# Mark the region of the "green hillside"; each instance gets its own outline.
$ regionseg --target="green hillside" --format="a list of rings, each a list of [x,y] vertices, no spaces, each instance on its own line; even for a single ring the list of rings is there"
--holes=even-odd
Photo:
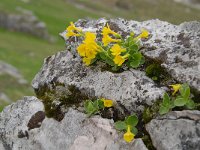
[[[51,43],[42,39],[23,33],[13,32],[0,28],[0,59],[18,68],[21,73],[28,82],[28,85],[21,85],[14,79],[8,76],[0,75],[0,91],[7,95],[14,101],[21,98],[24,95],[35,95],[30,85],[33,78],[42,66],[44,58],[55,53],[57,51],[64,50],[65,46],[64,41],[60,38],[58,34],[63,31],[70,21],[75,21],[79,19],[88,17],[92,18],[107,17],[121,17],[129,19],[140,20],[138,21],[156,18],[177,24],[184,21],[195,20],[200,20],[200,10],[189,8],[183,5],[173,3],[171,0],[124,0],[124,2],[130,4],[131,8],[129,9],[124,9],[125,6],[116,7],[116,0],[96,0],[30,0],[30,2],[26,3],[21,0],[1,0],[0,5],[0,12],[14,13],[18,13],[17,8],[21,8],[31,10],[41,21],[45,22],[49,32],[55,39],[55,42]],[[0,110],[2,106],[7,104],[1,103]]]

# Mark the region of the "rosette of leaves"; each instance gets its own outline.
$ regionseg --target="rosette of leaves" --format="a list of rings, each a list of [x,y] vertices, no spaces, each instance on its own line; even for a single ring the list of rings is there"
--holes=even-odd
[[[139,50],[140,48],[140,44],[137,38],[132,37],[134,36],[129,36],[122,44],[122,46],[126,48],[128,54],[130,55],[128,59],[125,63],[129,68],[136,68],[140,66],[142,63],[143,65],[145,61],[144,57]]]
[[[174,104],[174,102],[172,101],[167,93],[164,93],[163,100],[160,106],[159,113],[162,115],[168,113],[170,110],[171,112],[171,109],[175,107]]]
[[[95,100],[94,102],[90,100],[88,100],[84,103],[84,107],[86,112],[88,115],[88,116],[92,116],[91,115],[99,113],[100,110],[104,108],[104,102],[100,99]]]
[[[116,45],[119,45],[121,49],[123,49],[126,51],[122,51],[120,55],[116,56],[115,57],[112,53],[112,47],[109,45],[105,47],[102,47],[106,50],[99,53],[99,59],[103,60],[106,63],[111,66],[113,71],[116,71],[120,69],[123,64],[124,64],[130,68],[137,68],[142,64],[145,62],[144,57],[139,50],[140,46],[138,39],[134,38],[133,36],[129,36],[128,38],[124,40],[122,38],[121,41]],[[124,63],[119,63],[118,64],[117,59],[122,59],[120,60]]]
[[[131,128],[131,132],[135,135],[139,132],[138,131],[136,127],[136,126],[138,123],[138,118],[134,113],[133,115],[126,117],[124,121],[119,121],[115,122],[115,128],[120,131],[124,131],[124,132],[126,131],[128,126],[132,127]]]
[[[190,87],[185,83],[180,86],[179,92],[180,94],[178,96],[170,98],[168,94],[166,93],[164,94],[163,99],[163,100],[160,106],[159,113],[162,115],[167,113],[173,109],[175,107],[186,107],[188,109],[194,109],[197,105],[190,97]]]
[[[179,90],[180,94],[179,97],[178,95],[174,101],[174,105],[177,106],[185,106],[189,109],[193,109],[195,107],[195,103],[194,102],[190,97],[190,87],[186,84],[182,84]]]

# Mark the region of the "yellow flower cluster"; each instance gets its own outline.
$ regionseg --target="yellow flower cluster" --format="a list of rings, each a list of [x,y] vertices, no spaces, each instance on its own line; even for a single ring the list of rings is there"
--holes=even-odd
[[[102,33],[103,36],[102,41],[104,45],[105,46],[106,46],[111,43],[116,43],[121,42],[121,39],[114,39],[109,36],[112,35],[116,37],[117,35],[117,37],[121,36],[117,33],[111,30],[109,26],[108,27],[108,23],[107,26],[103,28]]]
[[[129,125],[128,124],[127,131],[124,135],[123,137],[125,141],[129,143],[133,140],[135,135],[130,131],[131,129],[130,130],[131,126]]]
[[[128,39],[127,41],[122,39],[121,35],[120,35],[112,30],[110,28],[108,24],[102,29],[102,43],[97,43],[96,40],[96,34],[94,33],[88,32],[84,33],[81,29],[81,28],[76,27],[71,21],[70,26],[69,25],[66,29],[67,33],[66,32],[66,37],[77,36],[85,37],[84,38],[83,42],[77,48],[78,53],[83,59],[83,61],[87,66],[91,64],[97,60],[100,59],[115,68],[119,69],[119,68],[127,59],[133,57],[130,54],[131,48],[126,46],[127,44],[130,45]],[[141,34],[135,38],[132,37],[132,43],[138,44],[138,40],[142,38],[146,38],[150,35],[149,34],[147,30],[142,30]],[[134,32],[133,34],[132,32],[130,36],[134,36]],[[130,60],[133,61],[134,59]],[[130,64],[130,62],[127,63]]]
[[[66,34],[67,37],[76,36],[81,36],[80,32],[82,32],[83,31],[79,28],[75,27],[76,26],[72,23],[74,22],[70,22],[70,27],[69,25],[66,29],[67,33]]]
[[[127,50],[121,47],[120,46],[119,44],[114,44],[111,48],[112,56],[113,54],[114,58],[113,60],[116,65],[121,66],[129,56],[129,54],[127,54],[123,56],[121,56],[122,51],[123,52],[127,52],[125,51]]]
[[[95,34],[90,32],[86,32],[85,35],[85,39],[82,44],[79,45],[77,49],[77,50],[79,54],[79,55],[83,57],[83,61],[86,65],[90,65],[92,60],[96,57],[98,51],[100,51],[100,49],[98,45],[95,40],[96,40],[96,36]]]

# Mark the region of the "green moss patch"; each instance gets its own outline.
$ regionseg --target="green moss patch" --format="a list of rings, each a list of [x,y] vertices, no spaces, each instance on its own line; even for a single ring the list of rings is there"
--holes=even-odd
[[[46,85],[37,90],[36,93],[39,99],[41,99],[44,104],[45,108],[45,112],[47,117],[57,119],[55,120],[60,121],[64,118],[64,114],[63,109],[67,107],[74,106],[74,105],[77,107],[82,104],[80,103],[88,99],[88,96],[80,92],[80,91],[76,86],[72,85],[65,86],[64,84],[58,83],[54,83],[54,85],[50,90]]]
[[[153,59],[144,55],[145,59],[145,63],[139,68],[141,70],[139,71],[144,71],[148,77],[152,79],[155,83],[161,86],[166,86],[172,83],[177,83],[177,81],[169,74],[165,68],[160,65],[163,63],[161,60],[157,59]]]

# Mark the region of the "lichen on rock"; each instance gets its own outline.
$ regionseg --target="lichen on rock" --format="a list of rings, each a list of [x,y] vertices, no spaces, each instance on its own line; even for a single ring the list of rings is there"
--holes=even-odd
[[[195,150],[200,149],[200,122],[199,124],[200,118],[200,112],[198,111],[174,111],[176,112],[171,112],[168,114],[162,117],[158,117],[146,125],[146,128],[150,135],[153,142],[153,145],[159,150],[168,150],[172,149],[181,150],[188,150],[186,149]]]
[[[5,108],[0,115],[0,148],[9,149],[35,149],[42,150],[46,149],[50,150],[58,149],[63,150],[67,148],[74,150],[82,148],[99,150],[103,149],[110,150],[114,149],[119,150],[139,149],[143,150],[147,149],[141,139],[137,139],[127,145],[122,139],[122,134],[117,132],[113,127],[114,121],[118,120],[123,120],[125,116],[134,113],[138,115],[140,120],[138,124],[139,133],[136,137],[142,137],[149,149],[167,150],[171,148],[180,149],[189,149],[194,150],[199,149],[199,140],[200,136],[199,131],[199,111],[180,111],[172,112],[162,117],[155,113],[159,108],[159,102],[163,96],[164,92],[168,91],[168,84],[177,83],[188,83],[192,90],[193,98],[198,98],[200,94],[200,55],[199,51],[200,45],[200,22],[190,22],[179,25],[175,25],[159,20],[150,20],[142,22],[133,21],[129,21],[122,19],[113,19],[107,20],[102,18],[98,20],[79,20],[74,24],[85,32],[88,31],[97,33],[97,39],[101,40],[101,29],[108,23],[111,29],[119,33],[125,38],[133,31],[137,36],[142,28],[147,29],[150,33],[149,39],[142,40],[143,45],[140,50],[146,58],[146,64],[137,69],[131,69],[123,68],[118,72],[113,72],[107,69],[104,63],[96,63],[88,67],[83,64],[75,48],[80,44],[81,39],[75,37],[65,38],[66,31],[60,34],[64,37],[66,44],[66,49],[46,58],[41,69],[33,80],[32,85],[38,98],[32,97],[26,97],[22,100]],[[88,99],[95,99],[100,98],[111,99],[115,103],[114,107],[108,109],[118,114],[111,117],[105,111],[99,116],[88,118],[84,112],[83,107],[83,103]],[[148,123],[145,130],[143,126]],[[155,72],[158,68],[160,72]],[[199,98],[195,101],[199,103]],[[155,79],[159,79],[157,83]],[[145,107],[145,114],[143,112]],[[151,138],[149,138],[148,132]]]

